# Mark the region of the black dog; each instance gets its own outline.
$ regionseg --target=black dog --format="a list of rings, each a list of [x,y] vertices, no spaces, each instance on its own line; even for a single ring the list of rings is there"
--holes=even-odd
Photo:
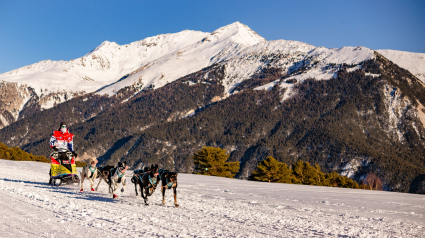
[[[126,166],[126,161],[122,162],[124,163],[120,162],[118,163],[117,167],[116,167],[112,169],[111,170],[108,177],[108,181],[110,192],[112,192],[113,196],[113,198],[117,198],[118,197],[115,193],[118,188],[120,183],[122,183],[123,187],[122,186],[121,192],[124,192],[126,185],[125,172],[128,168],[127,164]]]
[[[156,188],[159,181],[158,172],[158,165],[154,165],[152,164],[150,168],[146,167],[142,170],[136,170],[134,175],[133,176],[131,181],[135,184],[136,196],[138,196],[137,189],[137,184],[139,185],[140,189],[141,195],[144,199],[145,205],[150,205],[147,203],[148,197],[149,196],[151,196],[154,192]]]
[[[97,191],[100,184],[103,179],[105,182],[105,183],[109,184],[107,180],[109,176],[110,171],[115,167],[108,165],[107,166],[101,167],[98,168],[98,173],[99,181],[98,185],[97,185],[95,190]]]
[[[134,185],[135,187],[135,191],[137,197],[138,196],[137,185],[139,184],[138,180],[140,180],[141,176],[142,176],[146,173],[150,173],[151,170],[150,167],[147,166],[143,168],[145,169],[140,169],[134,170],[134,173],[132,179],[131,177],[131,181]]]
[[[178,173],[176,172],[172,172],[168,170],[162,169],[160,169],[159,172],[159,176],[162,183],[161,189],[163,197],[162,204],[165,205],[165,190],[173,188],[174,195],[175,207],[179,207],[179,205],[177,203],[177,191],[176,193],[177,185],[177,177]]]

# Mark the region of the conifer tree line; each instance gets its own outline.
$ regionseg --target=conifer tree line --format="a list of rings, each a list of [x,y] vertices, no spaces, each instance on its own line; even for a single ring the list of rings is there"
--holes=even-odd
[[[269,156],[258,164],[256,170],[254,170],[248,180],[271,182],[311,185],[336,187],[353,188],[360,188],[359,184],[345,176],[342,176],[335,172],[329,173],[323,173],[318,164],[312,166],[310,163],[299,160],[290,168],[286,163],[280,162],[271,156]]]
[[[361,185],[349,178],[341,175],[335,172],[327,173],[322,172],[318,164],[312,166],[310,163],[299,160],[290,167],[286,163],[280,162],[270,155],[258,164],[256,168],[248,179],[254,181],[258,181],[280,183],[298,184],[322,186],[339,187],[348,188],[382,190],[382,182],[375,174],[370,173],[362,180]],[[223,177],[233,178],[240,169],[240,162],[232,162],[228,161],[229,157],[225,150],[218,147],[209,147],[205,146],[199,151],[194,154],[193,159],[196,167],[194,173],[198,174]]]
[[[14,147],[10,148],[5,145],[2,143],[0,143],[0,159],[10,160],[21,161],[35,161],[39,162],[50,163],[50,160],[48,159],[44,156],[38,156],[31,154],[33,153],[28,153],[24,151],[17,147]]]
[[[50,163],[50,159],[49,159],[44,156],[33,155],[32,153],[28,153],[24,151],[17,147],[14,147],[10,148],[5,145],[2,143],[0,143],[0,159],[8,160],[21,161],[33,161],[37,162]],[[86,163],[80,161],[76,161],[77,168],[78,167],[82,167],[86,165]]]

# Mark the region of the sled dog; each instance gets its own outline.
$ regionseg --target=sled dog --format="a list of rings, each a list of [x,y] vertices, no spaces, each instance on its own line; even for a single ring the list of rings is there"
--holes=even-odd
[[[88,164],[84,166],[80,174],[81,180],[80,179],[81,187],[81,193],[83,190],[83,183],[86,178],[90,181],[90,183],[91,191],[95,191],[93,188],[95,180],[98,178],[99,174],[98,167],[97,169],[96,165],[98,161],[94,158],[92,158]]]
[[[162,186],[161,187],[162,196],[163,194],[162,204],[165,205],[165,193],[166,189],[170,189],[173,188],[174,198],[174,203],[175,207],[179,207],[179,205],[177,203],[177,190],[176,192],[177,186],[177,177],[178,173],[176,172],[172,172],[168,170],[162,169],[159,170],[159,175],[161,182]]]
[[[159,181],[158,165],[154,165],[152,164],[150,168],[145,168],[142,173],[142,171],[136,171],[134,172],[139,172],[133,175],[132,181],[135,185],[136,196],[138,195],[137,190],[137,185],[139,185],[140,189],[141,196],[143,197],[145,204],[146,205],[150,205],[147,203],[148,197],[149,196],[151,196],[154,192],[156,188]]]
[[[113,198],[117,198],[118,196],[115,194],[117,189],[118,189],[120,183],[122,183],[122,187],[121,192],[124,192],[126,186],[125,173],[125,172],[128,168],[127,164],[126,166],[126,161],[122,162],[124,163],[120,162],[118,163],[117,167],[113,168],[109,174],[108,179],[109,189],[111,194],[112,193],[113,194]]]
[[[99,186],[103,179],[105,182],[105,183],[109,185],[108,180],[108,179],[110,172],[114,167],[115,166],[108,165],[104,167],[99,167],[98,169],[98,173],[99,181],[98,185],[97,185],[95,190],[97,191]]]

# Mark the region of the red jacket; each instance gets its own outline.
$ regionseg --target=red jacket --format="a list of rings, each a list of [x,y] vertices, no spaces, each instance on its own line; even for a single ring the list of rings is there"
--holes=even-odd
[[[64,133],[63,133],[60,131],[54,131],[50,141],[50,146],[52,149],[54,145],[55,146],[59,149],[59,151],[63,152],[67,150],[74,152],[73,141],[73,134],[69,133],[68,130]]]

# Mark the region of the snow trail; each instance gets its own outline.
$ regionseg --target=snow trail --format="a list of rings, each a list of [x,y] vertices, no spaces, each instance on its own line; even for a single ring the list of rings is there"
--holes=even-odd
[[[188,174],[178,174],[177,198],[180,208],[175,208],[171,189],[166,191],[166,206],[161,206],[162,196],[158,189],[149,200],[149,206],[143,206],[143,198],[135,196],[134,187],[127,175],[127,189],[118,199],[113,200],[104,181],[97,192],[89,192],[89,182],[84,184],[85,192],[79,193],[79,186],[57,187],[47,186],[49,164],[41,163],[0,160],[0,209],[3,213],[0,217],[0,237],[55,237],[60,236],[85,237],[93,233],[97,237],[329,237],[343,236],[350,237],[422,237],[425,233],[425,196],[412,194],[284,184],[274,184]]]

